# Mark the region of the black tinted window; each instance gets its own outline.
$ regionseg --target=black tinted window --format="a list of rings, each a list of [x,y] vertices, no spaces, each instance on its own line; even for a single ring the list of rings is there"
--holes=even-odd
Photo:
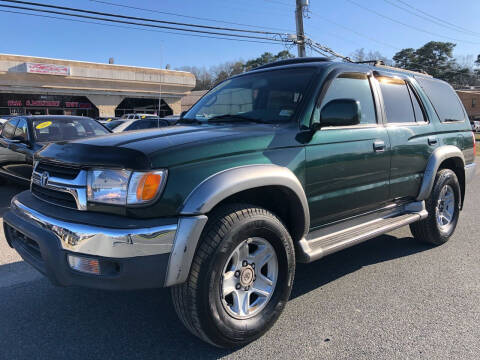
[[[17,123],[18,123],[18,119],[12,119],[5,123],[5,124],[2,131],[2,137],[6,138],[7,139],[12,139],[14,135]]]
[[[420,123],[425,122],[427,122],[427,118],[426,120],[421,104],[420,106],[420,101],[417,95],[410,86],[409,88],[411,97],[414,110],[415,118],[416,122]]]
[[[454,90],[449,84],[441,81],[419,77],[416,79],[423,89],[432,103],[441,121],[463,121],[465,118],[465,113],[462,104]]]
[[[385,77],[380,77],[378,78],[382,92],[387,120],[390,123],[410,123],[415,122],[415,117],[412,102],[410,95],[409,90],[405,81],[400,79]]]
[[[132,130],[139,130],[143,129],[156,128],[158,125],[158,121],[156,120],[152,120],[147,119],[143,120],[137,120],[126,129],[127,131]]]
[[[376,116],[375,107],[370,84],[368,77],[364,74],[358,73],[344,73],[333,80],[324,97],[321,104],[317,105],[314,114],[313,122],[318,122],[320,118],[320,111],[329,102],[336,99],[352,99],[357,100],[360,104],[361,117],[360,122],[362,124],[376,124]]]
[[[17,126],[15,131],[14,138],[22,141],[25,142],[28,140],[28,134],[27,121],[24,119],[20,119],[18,122]]]

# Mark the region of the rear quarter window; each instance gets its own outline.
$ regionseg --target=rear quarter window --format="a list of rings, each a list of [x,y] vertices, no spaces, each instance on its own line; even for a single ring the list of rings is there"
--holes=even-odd
[[[460,121],[464,121],[466,117],[463,106],[454,89],[447,83],[442,81],[425,78],[415,78],[425,92],[434,107],[437,114],[442,122]]]

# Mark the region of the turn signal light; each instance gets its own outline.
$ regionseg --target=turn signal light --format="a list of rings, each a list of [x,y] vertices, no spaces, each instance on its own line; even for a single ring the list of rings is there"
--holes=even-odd
[[[137,189],[136,195],[138,200],[145,201],[149,201],[155,198],[158,192],[158,190],[162,182],[162,175],[155,173],[150,173],[143,175],[139,182]]]
[[[68,255],[68,261],[69,265],[72,269],[80,272],[92,274],[96,275],[100,275],[101,271],[100,270],[100,265],[98,260],[90,258]]]

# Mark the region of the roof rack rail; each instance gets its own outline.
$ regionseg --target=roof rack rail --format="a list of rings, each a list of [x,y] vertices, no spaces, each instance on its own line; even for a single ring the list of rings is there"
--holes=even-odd
[[[422,69],[414,70],[410,70],[397,67],[388,65],[387,66],[383,60],[368,60],[364,61],[358,61],[353,63],[360,64],[371,64],[372,66],[381,67],[388,69],[416,74],[419,74],[427,76],[432,77],[432,76]]]
[[[382,60],[368,60],[364,61],[356,61],[353,63],[360,64],[372,64],[374,66],[384,66],[386,65],[384,61]]]
[[[251,70],[256,70],[274,67],[293,64],[307,63],[314,62],[324,62],[331,61],[329,58],[325,57],[305,57],[301,58],[293,58],[289,59],[281,60],[260,66],[253,69]]]

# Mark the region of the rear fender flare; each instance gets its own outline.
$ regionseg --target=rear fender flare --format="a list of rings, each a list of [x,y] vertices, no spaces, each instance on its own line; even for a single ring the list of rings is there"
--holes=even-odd
[[[424,174],[420,190],[416,200],[421,201],[425,200],[429,197],[433,187],[436,175],[441,164],[446,160],[450,158],[459,158],[463,164],[462,169],[464,169],[465,162],[463,153],[459,148],[452,145],[447,145],[436,148],[430,156]]]

